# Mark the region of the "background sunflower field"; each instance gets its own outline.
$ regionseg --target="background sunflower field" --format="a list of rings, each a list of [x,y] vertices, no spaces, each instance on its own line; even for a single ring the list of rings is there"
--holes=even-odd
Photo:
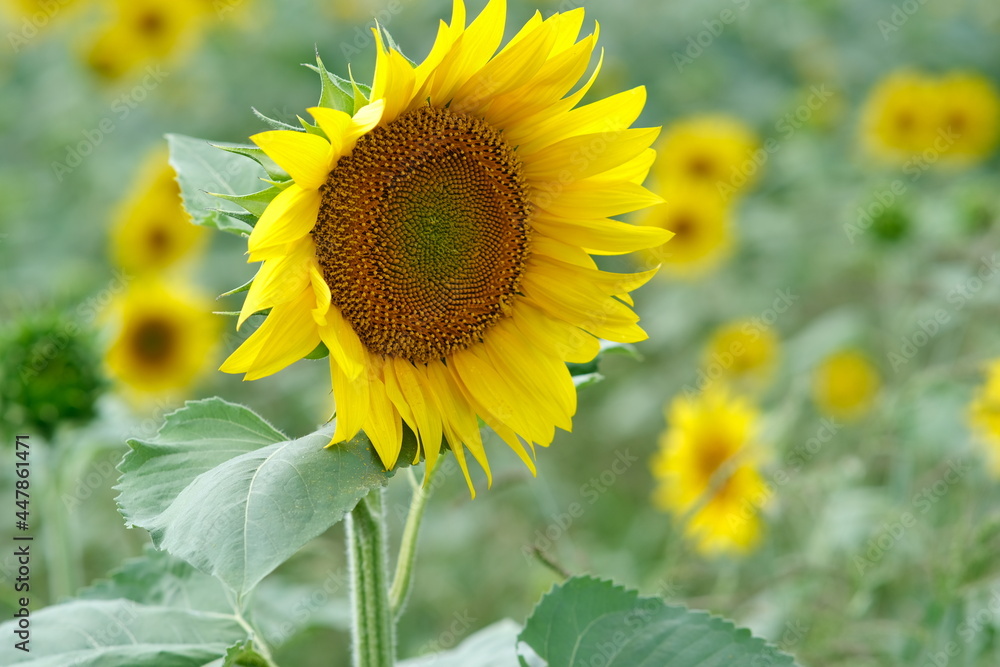
[[[674,240],[640,258],[601,258],[611,271],[660,263],[661,273],[634,297],[650,340],[606,354],[581,398],[573,429],[538,454],[535,480],[511,452],[495,447],[493,487],[473,501],[456,465],[439,474],[421,538],[420,573],[400,627],[400,655],[411,657],[453,647],[475,631],[505,617],[521,622],[540,595],[566,574],[596,572],[635,589],[729,617],[810,666],[1000,665],[1000,335],[1000,5],[994,0],[825,0],[599,1],[510,0],[508,32],[532,15],[581,7],[600,24],[604,68],[590,99],[645,85],[649,99],[638,126],[664,126],[650,186],[667,202],[630,220],[674,230]],[[253,278],[242,239],[189,226],[166,160],[166,132],[240,143],[264,127],[251,108],[288,124],[316,101],[315,57],[364,81],[372,76],[376,19],[414,60],[424,56],[451,2],[436,0],[0,0],[0,129],[0,434],[0,493],[11,517],[0,522],[4,544],[14,535],[15,435],[32,434],[37,495],[32,508],[39,532],[33,578],[35,604],[56,602],[99,580],[147,548],[148,534],[124,528],[113,490],[127,439],[149,437],[182,401],[218,394],[252,407],[287,434],[306,434],[331,417],[327,364],[307,361],[250,384],[215,370],[240,341],[231,318],[208,313],[239,310],[240,296],[214,297]],[[335,526],[281,567],[255,593],[260,626],[282,664],[317,667],[347,655],[349,612],[343,530]],[[8,620],[18,606],[14,550],[0,549],[0,614]],[[391,527],[398,534],[405,518],[405,487],[390,487]]]

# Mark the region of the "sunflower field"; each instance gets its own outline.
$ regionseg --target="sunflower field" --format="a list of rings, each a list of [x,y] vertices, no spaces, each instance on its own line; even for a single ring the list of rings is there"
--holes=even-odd
[[[0,0],[0,126],[0,507],[0,665],[32,667],[890,667],[1000,666],[1000,11],[997,0],[682,0]]]

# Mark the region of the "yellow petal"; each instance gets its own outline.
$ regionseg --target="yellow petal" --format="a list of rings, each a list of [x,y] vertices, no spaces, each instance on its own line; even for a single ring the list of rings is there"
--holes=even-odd
[[[456,112],[479,115],[484,107],[490,103],[498,95],[527,83],[546,61],[555,37],[554,33],[545,26],[539,26],[535,31],[512,48],[503,52],[489,62],[458,89],[453,97],[450,109]]]
[[[308,109],[309,112],[326,135],[331,145],[331,153],[334,157],[338,157],[342,154],[344,138],[352,120],[348,114],[339,110],[323,107],[313,107]]]
[[[312,240],[305,239],[302,243],[289,244],[287,253],[277,258],[266,260],[260,268],[246,296],[237,324],[238,330],[249,316],[262,310],[290,301],[302,292],[309,281],[310,269],[316,263]]]
[[[335,361],[347,378],[352,380],[359,377],[370,359],[368,354],[353,328],[344,318],[339,308],[331,305],[325,313],[327,325],[319,329],[319,334],[330,353],[331,359]]]
[[[303,238],[312,230],[316,223],[321,202],[321,196],[317,190],[305,190],[296,183],[289,186],[281,192],[270,202],[251,233],[248,242],[250,261],[260,261],[262,250],[283,246]]]
[[[591,179],[585,179],[561,186],[550,191],[543,191],[532,198],[534,202],[539,208],[558,216],[573,219],[591,219],[619,215],[662,203],[664,199],[639,185],[629,182],[603,182]]]
[[[412,427],[416,433],[425,456],[428,471],[433,469],[441,449],[443,433],[441,414],[431,398],[425,394],[420,376],[421,371],[404,359],[396,358],[391,363],[391,368],[403,399],[410,407],[416,427]],[[387,376],[390,364],[387,364]]]
[[[398,51],[385,49],[381,32],[373,27],[376,43],[376,68],[371,93],[371,100],[385,100],[386,105],[381,118],[386,124],[396,119],[401,112],[408,108],[414,91],[415,77],[413,66]]]
[[[503,36],[506,14],[506,0],[490,0],[481,13],[457,39],[453,47],[436,69],[427,94],[435,105],[449,102],[460,85],[469,79],[486,64],[496,52]]]
[[[522,280],[522,290],[529,302],[552,316],[579,327],[599,337],[618,342],[636,342],[647,339],[647,334],[637,325],[638,317],[627,306],[610,296],[605,296],[600,290],[588,285],[573,285],[536,272],[528,272]]]
[[[384,382],[380,378],[372,376],[369,383],[369,413],[364,429],[387,471],[395,466],[401,449],[402,437],[402,425],[400,415],[389,399]]]
[[[522,152],[524,164],[524,173],[529,182],[542,188],[546,182],[565,183],[571,179],[578,180],[594,176],[618,167],[636,158],[649,148],[660,132],[659,128],[637,128],[632,129],[585,134],[568,138],[541,149],[534,153]]]
[[[536,307],[524,301],[520,301],[513,310],[513,322],[524,337],[535,342],[542,351],[563,361],[574,363],[588,363],[596,357],[600,350],[600,342],[598,338],[575,326],[558,319],[551,317]]]
[[[529,270],[535,275],[545,275],[557,280],[569,280],[592,287],[607,295],[615,295],[630,292],[647,283],[657,272],[656,268],[640,272],[628,274],[608,272],[568,263],[552,257],[536,254],[531,257],[528,261]]]
[[[607,218],[599,220],[570,220],[540,215],[534,217],[531,224],[541,235],[581,247],[594,254],[621,254],[633,252],[641,249],[658,247],[670,239],[674,234],[666,229],[649,226],[634,225]]]
[[[320,136],[303,132],[278,130],[259,133],[252,136],[251,140],[255,143],[272,159],[288,173],[300,187],[307,189],[318,189],[325,181],[331,168],[331,144]]]
[[[330,363],[332,386],[337,410],[335,431],[332,443],[350,440],[363,428],[368,416],[369,408],[369,381],[367,375],[361,375],[350,379],[342,370],[331,354]]]
[[[262,324],[224,363],[221,370],[228,373],[246,372],[244,380],[254,380],[277,372],[313,351],[320,342],[320,335],[310,313],[316,300],[311,288],[304,290],[295,300],[275,306]]]
[[[554,142],[578,135],[603,132],[616,132],[627,128],[637,120],[645,104],[647,96],[645,87],[640,86],[608,97],[543,121],[533,131],[533,136],[539,137],[538,142],[545,141]],[[534,141],[522,144],[525,150],[536,150],[536,145]]]

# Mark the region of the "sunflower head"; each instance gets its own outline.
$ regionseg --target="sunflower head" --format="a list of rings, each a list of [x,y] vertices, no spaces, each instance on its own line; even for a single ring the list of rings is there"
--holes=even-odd
[[[902,70],[891,74],[881,81],[870,93],[862,112],[862,134],[863,142],[869,153],[887,162],[902,162],[932,146],[937,136],[938,107],[940,99],[933,80],[918,71]]]
[[[757,467],[760,456],[756,439],[759,417],[757,411],[745,399],[737,397],[721,385],[715,384],[699,395],[676,397],[667,410],[668,429],[660,437],[660,449],[652,464],[652,473],[659,483],[653,499],[656,506],[683,521],[685,533],[702,553],[744,552],[750,549],[759,539],[761,524],[757,511],[766,488]]]
[[[763,388],[771,378],[778,357],[779,342],[774,330],[760,321],[753,319],[744,319],[726,323],[715,330],[711,335],[703,353],[703,369],[709,379],[722,381],[736,387],[751,389]]]
[[[982,160],[993,152],[1000,137],[1000,95],[992,81],[976,73],[959,71],[937,77],[913,71],[900,71],[889,76],[871,93],[863,115],[864,140],[871,153],[891,162],[902,162],[921,154],[928,162],[959,165],[969,164]]]
[[[161,61],[177,55],[190,48],[199,39],[207,4],[204,0],[115,0],[112,4],[113,15],[94,40],[86,55],[86,61],[95,72],[109,79],[118,78],[151,61]]]
[[[970,72],[953,72],[943,77],[938,84],[940,99],[938,126],[947,133],[950,144],[945,153],[950,161],[958,163],[972,163],[988,157],[994,150],[1000,137],[1000,94],[992,81],[978,74]]]
[[[157,150],[150,157],[141,172],[133,189],[134,195],[124,202],[112,231],[112,255],[116,263],[129,273],[160,272],[192,254],[204,244],[205,230],[191,223],[190,217],[183,208],[173,168],[168,164],[165,152]]]
[[[583,9],[532,19],[501,48],[506,12],[504,0],[494,0],[467,26],[464,2],[455,0],[450,24],[442,24],[427,59],[414,66],[376,29],[376,71],[370,90],[320,71],[325,84],[342,92],[322,97],[331,104],[308,109],[315,124],[303,122],[304,131],[278,130],[255,135],[252,140],[290,175],[261,216],[248,240],[250,261],[263,262],[246,298],[238,324],[254,313],[270,308],[266,321],[228,359],[222,369],[255,379],[278,371],[325,343],[338,415],[332,445],[365,431],[387,469],[397,464],[403,424],[416,433],[429,466],[433,466],[444,440],[454,452],[468,480],[466,450],[490,473],[477,422],[482,419],[534,470],[533,447],[550,444],[556,427],[569,430],[577,396],[565,362],[586,362],[598,354],[599,338],[627,342],[646,338],[628,304],[628,294],[655,273],[621,274],[600,271],[591,254],[620,254],[663,244],[670,232],[630,225],[611,218],[661,201],[641,185],[654,160],[650,147],[659,129],[631,129],[646,100],[642,87],[579,107],[598,71],[578,86],[592,59],[597,34],[580,37]]]
[[[206,368],[218,341],[218,324],[209,300],[186,289],[170,286],[157,279],[145,278],[134,281],[112,308],[116,332],[106,354],[105,360],[111,376],[139,394],[166,394],[189,387]]]
[[[694,186],[706,194],[713,192],[725,202],[733,195],[748,189],[759,177],[757,164],[753,160],[755,151],[759,149],[760,142],[754,131],[738,118],[722,114],[696,115],[677,121],[668,127],[658,147],[661,156],[657,165],[657,178],[665,183],[681,187]]]
[[[665,274],[677,277],[691,279],[701,277],[715,268],[730,255],[735,242],[735,231],[729,207],[705,187],[665,187],[664,192],[664,203],[651,207],[640,215],[639,224],[664,229],[672,233],[668,242],[641,253],[648,264],[661,264]]]
[[[0,332],[0,414],[4,423],[16,428],[23,425],[50,439],[59,423],[86,422],[95,416],[96,402],[107,387],[101,373],[99,356],[92,333],[81,328],[77,322],[53,313],[34,315],[8,325]]]
[[[881,385],[881,381],[878,372],[866,355],[856,350],[847,349],[827,356],[816,368],[813,373],[812,392],[814,401],[820,412],[838,418],[849,420],[857,419],[869,411],[874,403]]]

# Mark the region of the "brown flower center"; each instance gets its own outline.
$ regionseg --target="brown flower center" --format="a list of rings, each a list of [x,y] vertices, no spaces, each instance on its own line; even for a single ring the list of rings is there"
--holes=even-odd
[[[138,324],[131,337],[132,348],[136,357],[140,362],[150,366],[164,366],[173,359],[176,344],[177,332],[171,322],[155,318],[151,318]]]
[[[322,204],[312,234],[317,246],[317,257],[332,294],[332,300],[370,351],[419,363],[442,358],[479,340],[484,332],[508,312],[519,285],[527,253],[529,204],[519,158],[497,130],[481,119],[426,106],[406,114],[360,138],[351,154],[341,158],[322,188]]]

